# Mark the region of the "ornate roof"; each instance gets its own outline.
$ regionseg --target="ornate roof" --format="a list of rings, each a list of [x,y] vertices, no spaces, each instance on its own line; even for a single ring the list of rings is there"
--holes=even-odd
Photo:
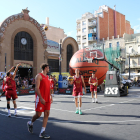
[[[42,37],[43,43],[43,45],[47,45],[47,38],[44,30],[42,26],[33,18],[28,15],[28,11],[29,12],[27,9],[23,9],[21,13],[13,15],[5,19],[0,25],[0,40],[1,42],[4,38],[5,33],[6,29],[6,27],[7,29],[9,25],[18,20],[25,20],[31,22],[35,27],[36,25],[36,27],[39,31]]]

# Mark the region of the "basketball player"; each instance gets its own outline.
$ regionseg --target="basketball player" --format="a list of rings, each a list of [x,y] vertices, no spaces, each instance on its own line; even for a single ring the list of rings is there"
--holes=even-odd
[[[76,68],[75,73],[77,75],[73,76],[73,78],[74,80],[69,83],[72,84],[73,84],[73,96],[75,97],[75,101],[76,109],[75,113],[78,114],[82,115],[81,107],[82,105],[82,98],[83,94],[82,87],[83,84],[85,91],[85,95],[86,93],[86,89],[84,81],[83,76],[79,75],[79,70],[77,69]],[[77,102],[78,98],[79,96],[79,110],[78,107],[78,100]]]
[[[10,108],[10,102],[12,96],[15,111],[14,115],[17,116],[17,109],[16,100],[17,96],[16,89],[16,84],[14,78],[15,80],[16,73],[18,69],[18,67],[22,64],[19,63],[16,67],[16,68],[13,75],[10,74],[10,72],[7,72],[7,77],[3,80],[5,80],[5,94],[7,101],[8,116],[9,117],[11,117]],[[13,67],[10,69],[10,71],[15,68]]]
[[[90,88],[92,99],[93,104],[94,103],[98,103],[97,96],[97,87],[98,81],[96,76],[95,78],[95,73],[92,73],[92,75],[89,79]],[[94,92],[95,94],[95,100],[94,97]]]
[[[50,106],[53,101],[52,97],[50,93],[50,81],[48,75],[46,75],[49,71],[49,65],[45,63],[44,62],[41,66],[42,72],[36,75],[35,80],[35,85],[36,83],[35,90],[35,109],[36,113],[35,114],[32,118],[30,122],[29,120],[27,123],[28,131],[31,133],[33,133],[33,124],[36,120],[37,119],[41,116],[42,112],[44,112],[43,124],[42,125],[41,131],[39,135],[39,137],[46,138],[50,138],[50,136],[45,133],[45,130],[47,123],[50,111]]]
[[[54,81],[52,75],[50,75],[50,91],[53,98],[54,96]]]

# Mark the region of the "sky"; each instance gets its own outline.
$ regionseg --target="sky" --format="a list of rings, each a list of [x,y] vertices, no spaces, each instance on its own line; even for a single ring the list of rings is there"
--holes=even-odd
[[[46,22],[46,17],[49,17],[49,22],[50,26],[58,27],[62,28],[67,35],[72,37],[76,39],[76,20],[81,18],[82,14],[89,12],[94,13],[94,11],[98,10],[99,6],[106,5],[113,9],[115,4],[116,6],[116,10],[121,13],[125,15],[125,19],[129,21],[130,21],[131,27],[135,29],[134,30],[135,34],[140,32],[140,16],[139,12],[140,0],[0,0],[0,22],[4,21],[6,18],[10,16],[21,12],[21,11],[27,7],[30,12],[29,15],[35,19],[41,24],[45,24]]]

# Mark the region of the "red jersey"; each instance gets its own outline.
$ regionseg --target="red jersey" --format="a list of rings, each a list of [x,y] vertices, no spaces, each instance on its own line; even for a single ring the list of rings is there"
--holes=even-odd
[[[50,88],[53,89],[54,87],[54,80],[52,79],[50,79]]]
[[[42,97],[46,102],[50,102],[50,81],[48,76],[46,74],[46,76],[41,73],[39,74],[42,76],[42,80],[40,81],[40,85],[39,90],[40,88],[40,93]],[[36,94],[35,92],[36,102],[40,102],[40,100],[37,94],[37,92]]]
[[[94,83],[97,82],[96,78],[97,77],[93,78],[91,76],[90,83]],[[95,86],[90,84],[90,88],[93,88],[97,86]]]
[[[16,84],[14,80],[13,81],[11,77],[7,77],[6,79],[5,86],[5,90],[12,89],[12,90],[16,90]]]
[[[5,91],[5,83],[3,79],[3,81],[2,90]]]
[[[75,76],[74,75],[74,80],[73,85],[74,83],[73,91],[76,92],[82,92],[82,80],[80,74],[78,78]]]

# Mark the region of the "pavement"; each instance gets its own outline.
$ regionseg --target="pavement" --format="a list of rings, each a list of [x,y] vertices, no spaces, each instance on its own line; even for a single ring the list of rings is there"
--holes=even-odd
[[[90,94],[84,95],[82,101],[83,101],[82,108],[83,115],[75,114],[75,105],[73,100],[74,98],[70,95],[54,95],[54,101],[51,106],[50,116],[48,122],[46,129],[47,134],[51,135],[51,139],[58,140],[107,140],[140,140],[140,131],[139,133],[140,127],[140,87],[131,87],[129,90],[129,95],[121,97],[104,97],[103,92],[98,93],[98,99],[99,103],[92,103],[91,100]],[[7,117],[6,101],[5,97],[2,97],[0,103],[0,140],[40,140],[39,135],[42,125],[43,114],[34,124],[33,134],[30,134],[27,129],[27,121],[31,120],[31,119],[35,112],[34,110],[35,102],[34,104],[35,95],[27,95],[25,96],[18,96],[17,102],[18,110],[17,108],[18,116],[16,117],[13,115],[14,111],[12,101],[11,105],[12,118]]]

